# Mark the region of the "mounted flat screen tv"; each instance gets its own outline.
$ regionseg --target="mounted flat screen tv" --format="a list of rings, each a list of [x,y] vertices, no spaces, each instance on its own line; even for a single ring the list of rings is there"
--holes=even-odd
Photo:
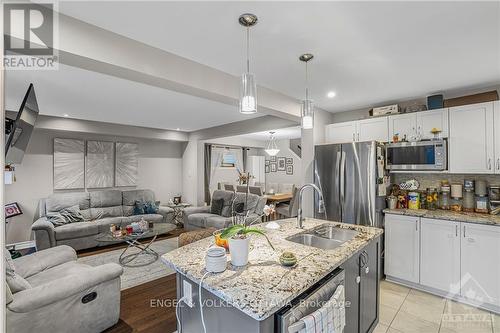
[[[6,127],[5,163],[9,164],[20,164],[22,160],[27,147],[39,113],[37,101],[33,84],[30,84],[28,89],[21,104],[19,111],[15,120],[10,126]]]

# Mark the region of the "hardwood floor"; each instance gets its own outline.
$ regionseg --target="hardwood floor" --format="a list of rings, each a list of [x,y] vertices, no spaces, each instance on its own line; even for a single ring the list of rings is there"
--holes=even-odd
[[[176,275],[172,274],[122,291],[121,292],[120,319],[118,323],[104,332],[108,333],[170,333],[176,330],[175,302],[176,298]],[[126,247],[127,244],[121,243],[98,248],[78,251],[78,257],[83,257],[101,253]],[[176,237],[185,230],[181,228],[173,231],[166,235],[157,236],[158,240]]]
[[[176,326],[175,307],[166,307],[166,303],[176,304],[173,302],[176,298],[176,282],[175,273],[165,277],[134,287],[122,291],[121,296],[121,306],[120,321],[113,327],[105,331],[107,333],[170,333],[176,331]],[[163,301],[165,306],[160,306]]]

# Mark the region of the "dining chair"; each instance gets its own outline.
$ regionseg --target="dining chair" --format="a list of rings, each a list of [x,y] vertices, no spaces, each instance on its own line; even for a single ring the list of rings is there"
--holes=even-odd
[[[290,218],[297,217],[298,205],[298,193],[299,189],[297,187],[293,187],[292,190],[292,197],[289,204],[279,204],[276,209],[277,214],[286,218]]]
[[[235,190],[234,185],[230,184],[224,184],[224,190],[229,191],[235,192]]]
[[[292,193],[293,187],[294,189],[294,184],[280,184],[279,187],[279,193]]]

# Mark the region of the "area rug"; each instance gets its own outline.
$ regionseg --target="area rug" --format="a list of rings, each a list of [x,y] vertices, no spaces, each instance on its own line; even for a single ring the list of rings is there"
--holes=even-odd
[[[167,267],[159,258],[156,262],[142,267],[123,267],[124,271],[121,277],[121,290],[127,289],[174,273],[175,271]],[[92,266],[97,266],[108,263],[118,263],[119,256],[123,251],[123,249],[118,249],[107,252],[90,256],[79,258],[78,262]],[[177,237],[154,242],[151,246],[160,256],[177,248]],[[129,249],[126,253],[133,253],[139,251],[136,249]]]

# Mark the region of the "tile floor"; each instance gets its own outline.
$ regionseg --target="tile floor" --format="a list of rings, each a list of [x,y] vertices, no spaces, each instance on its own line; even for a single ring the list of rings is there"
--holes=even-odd
[[[385,281],[381,281],[380,312],[379,325],[375,328],[374,333],[441,333],[500,333],[500,316],[495,314],[416,290]]]

